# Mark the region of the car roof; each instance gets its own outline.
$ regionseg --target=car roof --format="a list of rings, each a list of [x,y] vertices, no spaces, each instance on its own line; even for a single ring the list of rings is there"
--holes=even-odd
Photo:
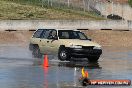
[[[48,29],[50,30],[69,30],[80,31],[76,29]],[[41,28],[39,29],[37,30],[45,30],[45,29],[42,28],[42,29]],[[48,30],[47,28],[46,31],[47,30]]]

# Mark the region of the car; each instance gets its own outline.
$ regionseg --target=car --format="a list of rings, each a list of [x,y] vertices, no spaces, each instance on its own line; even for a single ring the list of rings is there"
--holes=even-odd
[[[98,61],[99,58],[102,53],[102,47],[98,44],[92,41],[82,32],[78,30],[74,29],[38,29],[37,32],[36,30],[30,40],[29,49],[32,50],[32,53],[34,57],[40,58],[43,56],[41,55],[47,54],[58,55],[58,59],[62,61],[67,60],[71,60],[72,57],[77,58],[87,58],[89,62],[94,62]]]

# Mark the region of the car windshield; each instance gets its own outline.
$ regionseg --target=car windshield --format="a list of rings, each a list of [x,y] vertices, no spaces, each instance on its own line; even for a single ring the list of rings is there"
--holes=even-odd
[[[59,30],[58,33],[59,39],[76,39],[87,40],[88,39],[86,35],[83,33],[79,31],[67,30]]]

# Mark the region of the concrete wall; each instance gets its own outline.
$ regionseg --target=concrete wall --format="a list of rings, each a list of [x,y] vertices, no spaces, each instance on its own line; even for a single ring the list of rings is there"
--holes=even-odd
[[[109,2],[105,3],[98,2],[97,4],[96,2],[95,8],[99,11],[100,11],[102,15],[107,16],[111,14],[113,14],[118,15],[122,17],[126,20],[132,20],[132,7],[129,6],[131,5],[126,4],[112,3],[107,3]]]
[[[110,20],[96,21],[80,20],[59,20],[61,21],[57,20],[2,20],[4,21],[0,21],[0,28],[1,32],[3,30],[28,30],[42,28],[67,28],[72,29],[70,28],[75,29],[83,29],[96,30],[105,29],[120,30],[132,30],[132,21],[114,21]]]

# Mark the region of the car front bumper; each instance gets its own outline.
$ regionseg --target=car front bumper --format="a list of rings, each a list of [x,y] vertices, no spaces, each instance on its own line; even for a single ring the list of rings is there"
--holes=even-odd
[[[100,49],[90,49],[76,48],[71,48],[67,47],[67,50],[70,56],[77,57],[98,57],[102,54],[102,50]]]

